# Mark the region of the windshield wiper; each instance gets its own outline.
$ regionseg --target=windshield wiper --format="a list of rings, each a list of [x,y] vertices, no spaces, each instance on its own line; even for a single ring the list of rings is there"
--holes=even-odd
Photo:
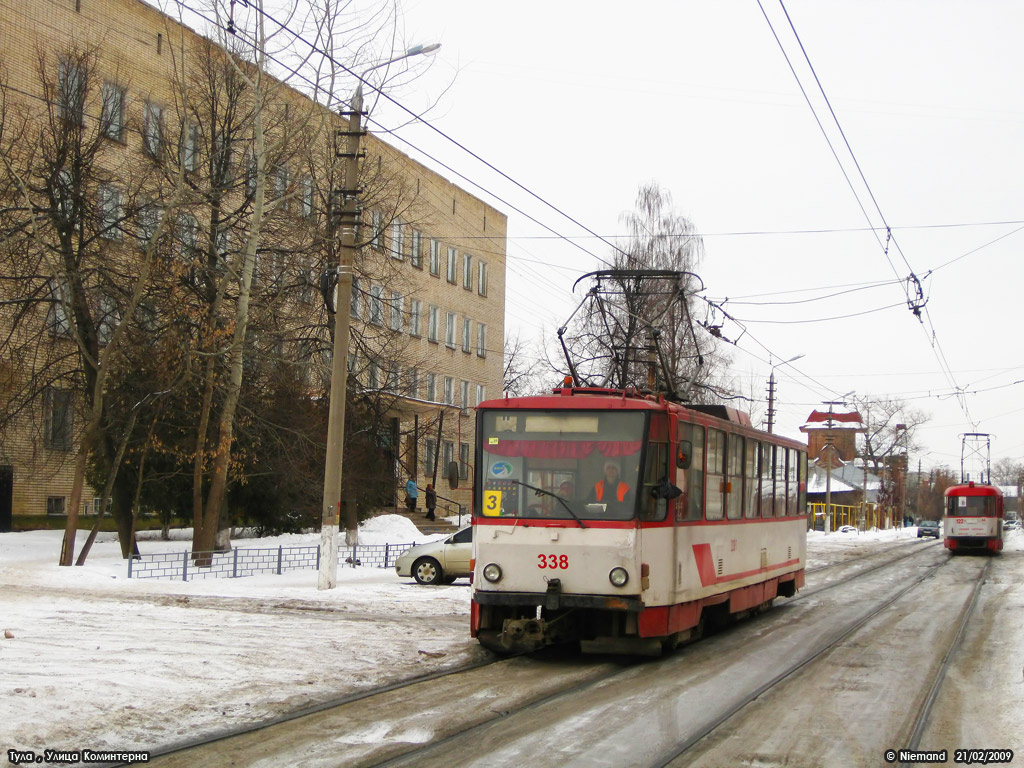
[[[535,491],[536,495],[541,496],[545,495],[556,498],[581,528],[586,528],[583,522],[573,511],[569,505],[569,500],[551,491],[516,480],[511,481]]]

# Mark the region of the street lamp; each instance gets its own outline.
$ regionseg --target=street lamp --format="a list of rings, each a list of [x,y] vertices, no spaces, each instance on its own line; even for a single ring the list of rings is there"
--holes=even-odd
[[[775,384],[774,372],[775,368],[791,363],[804,357],[804,354],[799,354],[787,360],[776,364],[771,367],[769,382],[768,396],[767,431],[770,435],[773,431],[775,411],[774,408]]]
[[[441,44],[416,45],[402,54],[368,68],[361,74],[351,101],[348,131],[342,133],[347,137],[346,151],[340,155],[345,158],[344,188],[341,192],[342,206],[340,213],[341,243],[337,273],[337,299],[335,308],[334,331],[322,515],[321,547],[318,589],[333,589],[336,585],[338,542],[340,513],[347,371],[353,267],[356,249],[355,236],[358,216],[359,146],[362,130],[363,81],[370,72],[407,58],[435,52]]]

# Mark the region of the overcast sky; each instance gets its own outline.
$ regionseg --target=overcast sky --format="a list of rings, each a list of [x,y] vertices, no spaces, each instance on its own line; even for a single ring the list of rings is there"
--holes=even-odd
[[[418,112],[434,102],[426,125],[403,125],[387,140],[509,214],[507,331],[551,336],[581,299],[570,291],[579,275],[603,267],[612,249],[558,212],[609,238],[624,232],[620,221],[644,183],[658,183],[705,238],[704,295],[741,323],[714,314],[705,318],[733,341],[731,370],[742,393],[764,399],[770,366],[803,354],[799,361],[778,367],[777,432],[795,436],[811,410],[852,390],[860,397],[897,397],[931,417],[917,435],[925,450],[911,455],[911,465],[959,467],[962,432],[992,433],[992,459],[1024,455],[1024,356],[1018,334],[1024,229],[1022,154],[1024,51],[1019,42],[1024,6],[994,0],[787,1],[786,9],[828,99],[826,104],[778,0],[762,0],[770,26],[756,0],[483,3],[463,0],[403,0],[397,47],[439,41],[443,46],[431,60],[409,59],[423,74],[393,91],[403,104]],[[383,100],[374,106],[373,121],[394,128],[407,120]],[[906,305],[914,276],[928,301],[919,320]],[[468,149],[537,196],[532,196],[473,157]],[[772,32],[774,28],[799,77],[799,84]]]
[[[1024,9],[1011,2],[787,2],[786,8],[868,185],[864,185],[777,0],[763,0],[771,28],[755,0],[621,3],[579,2],[492,4],[406,0],[404,15],[408,40],[444,44],[417,87],[435,97],[446,77],[455,81],[429,119],[432,124],[597,234],[615,236],[642,183],[657,182],[705,237],[706,256],[700,270],[707,294],[744,326],[725,321],[724,334],[734,340],[732,373],[763,398],[770,365],[801,354],[804,358],[776,369],[780,432],[794,435],[812,409],[853,389],[860,396],[897,396],[932,417],[918,435],[926,450],[910,462],[959,468],[961,432],[993,433],[993,459],[1024,454],[1024,372],[1019,326],[1024,209],[1021,191],[1024,53],[1018,41]],[[610,249],[427,129],[409,127],[400,134],[481,186],[476,192],[509,214],[507,321],[509,330],[542,328],[550,335],[580,299],[570,291],[578,275],[599,268]],[[927,301],[922,323],[907,308],[906,277],[919,278]],[[497,195],[573,241],[559,240],[487,193]],[[774,37],[774,27],[815,107],[812,113]],[[816,111],[843,166],[842,170],[815,119]],[[885,222],[894,232],[886,255]]]

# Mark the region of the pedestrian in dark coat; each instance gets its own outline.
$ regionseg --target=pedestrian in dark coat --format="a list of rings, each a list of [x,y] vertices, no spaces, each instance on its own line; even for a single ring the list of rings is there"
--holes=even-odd
[[[437,502],[437,496],[432,484],[428,484],[425,491],[427,512],[426,513],[426,518],[430,520],[435,520],[435,510]]]

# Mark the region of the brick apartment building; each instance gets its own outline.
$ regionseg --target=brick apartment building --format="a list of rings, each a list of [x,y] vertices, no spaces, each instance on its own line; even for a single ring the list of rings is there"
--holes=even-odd
[[[264,144],[255,142],[253,97],[240,96],[235,117],[218,101],[256,71],[142,0],[0,0],[0,80],[3,84],[1,151],[17,160],[33,138],[42,136],[33,185],[7,167],[0,168],[0,195],[10,210],[32,197],[35,218],[10,219],[0,238],[6,272],[0,284],[0,399],[6,412],[0,430],[0,531],[30,527],[34,518],[67,514],[76,453],[88,415],[78,348],[98,358],[121,324],[128,345],[170,355],[193,375],[212,357],[210,381],[224,386],[232,323],[219,321],[241,301],[247,252],[252,254],[249,287],[253,317],[244,344],[244,365],[299,368],[311,392],[328,377],[331,322],[321,295],[321,274],[334,265],[332,204],[343,181],[335,141],[348,122],[306,96],[263,75]],[[506,216],[371,134],[364,138],[360,201],[363,207],[352,299],[353,341],[349,357],[350,384],[379,408],[396,490],[415,471],[422,487],[455,459],[464,479],[457,492],[440,485],[439,493],[467,507],[471,492],[474,433],[473,405],[502,391]],[[164,350],[176,327],[192,322],[193,303],[215,327],[185,364],[180,349]],[[88,138],[88,171],[82,178],[51,138],[70,125]],[[77,295],[68,285],[65,238],[78,238],[84,290]],[[163,386],[158,365],[150,391],[135,396],[140,415],[182,379],[169,371]],[[46,224],[77,205],[90,209],[74,234]],[[135,308],[136,319],[124,319],[134,285],[155,286]],[[90,308],[94,333],[87,339],[76,330],[81,307]],[[41,254],[30,270],[16,267],[26,243]],[[89,487],[81,504],[85,513],[99,509],[101,490]],[[260,234],[252,236],[257,199],[265,206]],[[148,284],[140,278],[143,263],[152,265]]]

